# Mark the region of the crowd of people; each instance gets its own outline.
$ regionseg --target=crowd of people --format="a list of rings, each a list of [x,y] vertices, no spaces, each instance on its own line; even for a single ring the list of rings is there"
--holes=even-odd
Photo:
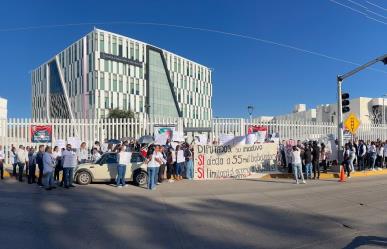
[[[40,145],[37,149],[32,147],[20,145],[17,149],[12,145],[9,151],[9,160],[12,167],[12,174],[18,181],[23,182],[26,175],[28,184],[37,184],[47,190],[52,190],[59,186],[67,189],[73,187],[74,171],[77,165],[92,162],[97,162],[104,153],[111,152],[117,153],[117,168],[116,187],[127,187],[125,180],[126,168],[131,162],[131,157],[133,152],[138,152],[144,157],[144,161],[147,165],[148,181],[148,188],[152,190],[158,185],[166,181],[171,183],[175,181],[179,181],[185,178],[191,180],[193,179],[193,147],[187,143],[179,143],[167,141],[166,145],[144,144],[140,144],[134,140],[114,144],[105,142],[101,145],[97,140],[89,151],[85,142],[81,143],[78,149],[73,149],[70,143],[63,148]],[[2,146],[0,144],[0,169],[1,179],[3,179],[5,154]]]
[[[338,160],[332,157],[332,151],[329,151],[324,143],[319,143],[315,140],[302,143],[299,139],[296,145],[286,146],[286,142],[284,140],[280,145],[280,151],[282,165],[288,168],[288,172],[293,174],[297,185],[300,179],[302,183],[306,183],[305,179],[319,179],[320,177],[321,168],[323,168],[323,172],[326,173],[330,165],[337,165]],[[355,140],[355,141],[346,143],[343,148],[342,165],[349,179],[351,176],[351,172],[368,170],[372,171],[381,170],[387,167],[387,141],[383,142],[380,140],[374,141]],[[337,150],[337,142],[336,144],[336,152]]]

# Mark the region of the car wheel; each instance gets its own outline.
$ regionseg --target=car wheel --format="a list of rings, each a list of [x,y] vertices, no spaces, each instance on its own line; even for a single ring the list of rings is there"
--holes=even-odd
[[[146,172],[142,171],[139,171],[135,173],[134,176],[133,181],[134,179],[134,183],[136,186],[140,186],[142,187],[147,185],[148,180],[148,176]]]
[[[81,185],[87,185],[91,183],[92,178],[90,174],[91,173],[85,172],[87,171],[82,171],[77,174],[77,183]]]

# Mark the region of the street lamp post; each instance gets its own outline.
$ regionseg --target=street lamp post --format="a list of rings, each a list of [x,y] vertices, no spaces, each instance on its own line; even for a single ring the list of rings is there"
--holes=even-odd
[[[341,165],[343,158],[343,123],[342,96],[342,82],[347,78],[379,62],[383,62],[386,66],[387,62],[387,54],[384,55],[379,57],[365,64],[360,66],[349,72],[345,74],[337,76],[337,89],[338,97],[337,99],[338,103],[337,107],[338,107],[337,124],[338,132],[338,165]]]
[[[254,106],[249,106],[247,107],[250,119],[250,123],[252,123],[252,115],[254,110]]]

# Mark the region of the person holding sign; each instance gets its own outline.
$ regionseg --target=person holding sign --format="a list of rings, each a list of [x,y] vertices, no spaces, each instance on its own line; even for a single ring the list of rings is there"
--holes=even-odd
[[[54,184],[54,179],[53,174],[55,165],[55,161],[52,155],[52,148],[49,146],[47,146],[45,150],[45,152],[43,156],[43,179],[44,185],[46,190],[50,190],[55,189]]]

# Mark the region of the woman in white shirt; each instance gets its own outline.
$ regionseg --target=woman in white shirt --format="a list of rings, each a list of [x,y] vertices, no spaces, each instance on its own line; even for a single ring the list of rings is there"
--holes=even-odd
[[[147,158],[146,163],[147,163],[148,183],[148,189],[153,190],[157,189],[156,188],[156,183],[158,179],[158,173],[157,175],[158,169],[162,163],[162,162],[158,157],[157,155],[159,148],[157,145],[155,148],[151,147],[148,150],[147,154]]]
[[[296,181],[296,184],[299,184],[298,176],[301,175],[302,182],[303,184],[307,183],[305,182],[302,170],[302,166],[301,162],[300,151],[297,147],[298,146],[293,146],[291,156],[293,169],[293,173]]]
[[[78,151],[78,160],[79,164],[83,164],[87,162],[88,158],[88,151],[86,147],[86,143],[84,142],[82,142],[79,150]]]
[[[182,176],[182,172],[185,166],[185,160],[184,151],[181,147],[181,145],[178,145],[176,148],[176,180],[182,180],[183,178]]]
[[[124,146],[120,146],[119,148],[119,152],[117,155],[118,162],[117,171],[116,186],[119,187],[125,187],[127,186],[125,180],[126,169],[127,165],[130,165],[131,157],[131,152],[126,152],[126,147]]]
[[[101,155],[98,149],[97,148],[93,148],[92,156],[93,162],[94,162],[98,161],[101,157]]]

